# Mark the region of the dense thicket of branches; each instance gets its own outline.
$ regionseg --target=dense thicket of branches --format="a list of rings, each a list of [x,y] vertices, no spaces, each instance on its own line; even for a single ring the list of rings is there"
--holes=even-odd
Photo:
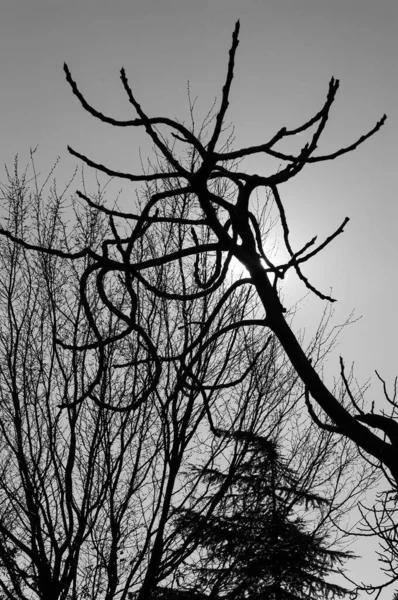
[[[225,432],[246,431],[282,440],[285,459],[296,466],[301,484],[327,496],[331,503],[318,517],[318,524],[331,531],[368,482],[370,474],[358,470],[354,481],[352,471],[354,464],[361,470],[353,448],[316,427],[303,413],[304,399],[295,374],[284,358],[274,337],[256,332],[258,307],[252,294],[240,281],[221,286],[210,296],[198,293],[195,299],[182,304],[160,296],[154,297],[138,282],[134,292],[120,276],[101,280],[107,295],[105,301],[96,281],[87,283],[82,295],[81,278],[94,262],[89,255],[67,263],[57,254],[73,253],[76,247],[88,245],[95,250],[111,233],[108,220],[101,212],[80,206],[52,187],[47,199],[42,188],[29,187],[29,172],[20,173],[17,163],[3,190],[3,206],[10,235],[51,247],[57,252],[36,254],[4,237],[1,242],[0,333],[0,458],[0,597],[26,599],[129,598],[136,590],[142,598],[182,588],[178,579],[200,542],[197,535],[181,537],[176,530],[175,513],[194,508],[207,520],[222,500],[222,492],[206,501],[207,484],[202,472],[227,461],[237,470],[248,453]],[[135,248],[137,260],[149,261],[162,243],[165,255],[175,242],[172,228],[160,221],[159,230],[146,231]],[[326,318],[312,343],[319,365],[335,341],[328,335]],[[185,277],[181,266],[177,274],[166,266],[155,272],[157,286],[175,281],[195,290],[194,283]],[[135,318],[133,331],[124,336],[125,316],[133,307]],[[153,347],[162,369],[159,376],[150,353]],[[90,321],[95,324],[96,339],[106,337],[107,343],[98,348]],[[73,209],[75,216],[72,228],[65,219]],[[352,478],[348,501],[345,485]],[[95,202],[104,202],[99,191]],[[202,467],[191,471],[193,463]]]
[[[340,83],[332,78],[324,105],[308,122],[291,129],[284,127],[263,144],[235,150],[223,137],[238,44],[239,23],[235,24],[226,78],[218,111],[205,128],[188,127],[170,118],[148,117],[136,99],[123,68],[120,80],[138,118],[123,122],[103,114],[87,102],[65,64],[66,79],[85,110],[103,122],[116,127],[144,127],[159,159],[153,171],[137,175],[109,168],[70,148],[71,154],[101,172],[134,185],[145,185],[145,193],[127,210],[107,207],[102,199],[78,190],[77,194],[87,208],[76,215],[78,225],[70,231],[62,218],[63,200],[55,192],[45,220],[40,203],[40,189],[24,204],[25,182],[13,177],[5,191],[11,207],[1,231],[5,277],[1,296],[5,327],[2,331],[2,449],[10,466],[3,470],[2,565],[8,579],[3,594],[25,594],[25,588],[45,598],[44,579],[63,597],[86,594],[125,598],[133,586],[140,587],[141,600],[162,581],[172,577],[179,563],[195,550],[194,543],[178,548],[168,526],[173,509],[192,495],[197,484],[180,479],[182,470],[202,450],[211,464],[223,451],[226,438],[220,430],[240,430],[267,435],[280,418],[281,397],[288,400],[286,406],[294,406],[299,391],[291,393],[298,377],[303,385],[307,408],[321,433],[334,440],[333,433],[352,441],[383,469],[394,490],[398,483],[396,401],[390,398],[393,416],[364,412],[350,388],[342,361],[343,394],[327,388],[321,377],[318,343],[305,348],[293,333],[280,291],[286,273],[292,269],[311,292],[323,300],[334,301],[307,280],[302,267],[341,233],[348,219],[323,242],[309,241],[302,249],[293,249],[279,186],[297,175],[307,164],[334,159],[354,149],[379,130],[386,118],[349,146],[328,155],[315,155]],[[274,265],[267,249],[268,232],[252,200],[264,189],[260,202],[272,196],[278,211],[289,261]],[[270,176],[240,172],[238,162],[257,153],[282,160],[283,166]],[[277,143],[299,133],[308,133],[309,140],[297,155],[277,151]],[[233,257],[243,265],[248,276],[237,280],[230,275]],[[77,557],[94,553],[102,559],[82,566]],[[282,348],[292,367],[280,356]],[[20,506],[13,500],[25,498]]]

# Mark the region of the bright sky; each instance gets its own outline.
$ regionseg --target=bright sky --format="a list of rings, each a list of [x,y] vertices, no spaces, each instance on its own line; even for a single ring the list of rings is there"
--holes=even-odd
[[[398,208],[396,177],[398,126],[397,42],[398,4],[394,0],[75,0],[2,0],[0,24],[0,162],[10,164],[17,151],[25,163],[30,146],[39,145],[38,164],[44,175],[58,155],[62,156],[61,173],[67,177],[77,163],[67,156],[66,144],[115,169],[138,171],[138,146],[145,144],[143,135],[135,131],[114,131],[85,114],[65,82],[61,64],[66,61],[85,96],[100,110],[118,118],[132,118],[132,112],[119,81],[119,68],[124,65],[135,93],[149,115],[188,118],[186,88],[189,79],[192,96],[198,96],[199,115],[206,112],[223,84],[231,35],[236,19],[241,19],[241,31],[229,118],[236,126],[236,146],[265,142],[282,126],[293,127],[305,121],[323,105],[330,76],[340,79],[341,85],[320,153],[329,152],[351,142],[367,130],[386,112],[389,120],[379,133],[354,153],[331,163],[310,166],[304,173],[280,189],[297,247],[319,233],[319,240],[330,234],[348,215],[351,220],[344,233],[306,272],[314,284],[327,294],[331,286],[337,299],[336,324],[345,319],[353,308],[364,319],[343,332],[339,349],[348,364],[355,360],[357,377],[363,383],[376,369],[391,383],[398,370],[395,340],[398,336],[397,283],[396,265]],[[321,301],[310,302],[302,319],[322,310]],[[257,158],[251,169],[262,172],[270,162]],[[331,361],[331,370],[337,374],[338,355]],[[370,400],[381,396],[375,384]]]

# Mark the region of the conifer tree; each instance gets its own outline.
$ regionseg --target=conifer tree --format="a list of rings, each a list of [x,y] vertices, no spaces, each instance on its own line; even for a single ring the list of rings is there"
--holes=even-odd
[[[246,459],[235,469],[225,471],[214,469],[202,469],[203,480],[210,485],[211,494],[217,494],[221,488],[227,486],[227,491],[211,516],[187,510],[177,516],[178,524],[183,535],[195,535],[199,537],[199,559],[189,569],[196,592],[205,592],[209,598],[225,598],[229,600],[263,600],[295,600],[345,596],[348,590],[325,579],[337,570],[352,553],[330,548],[327,536],[320,527],[311,528],[311,512],[321,510],[329,504],[328,500],[310,490],[284,462],[282,451],[276,441],[246,432],[237,432],[229,435],[245,447]]]

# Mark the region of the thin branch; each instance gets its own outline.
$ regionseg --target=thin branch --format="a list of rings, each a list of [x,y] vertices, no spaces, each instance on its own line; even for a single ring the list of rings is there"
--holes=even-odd
[[[382,117],[370,131],[363,135],[350,145],[327,155],[315,156],[310,156],[306,158],[299,156],[290,155],[270,149],[268,150],[264,150],[265,153],[276,158],[286,161],[290,161],[296,163],[304,162],[307,163],[313,163],[332,160],[343,155],[353,151],[360,145],[375,134],[384,124],[387,118],[385,114]]]
[[[66,77],[66,79],[70,85],[73,93],[78,99],[85,110],[94,117],[97,118],[103,122],[118,127],[134,127],[145,126],[145,121],[142,119],[136,119],[123,121],[108,117],[90,105],[78,88],[77,84],[72,78],[68,65],[64,63],[64,70]],[[149,120],[152,125],[162,124],[167,126],[180,132],[184,138],[182,141],[186,141],[195,147],[199,154],[203,157],[206,152],[199,140],[185,127],[180,123],[172,119],[160,117],[150,118]]]
[[[299,266],[299,262],[304,262],[303,259],[299,260],[296,260],[295,255],[291,247],[289,237],[289,229],[283,204],[276,186],[272,185],[271,187],[279,212],[281,219],[282,229],[283,229],[285,245],[291,257],[291,263],[295,270],[300,280],[304,283],[306,287],[320,298],[331,302],[335,302],[335,300],[329,296],[325,295],[314,287],[304,275]]]
[[[389,395],[387,390],[387,386],[385,381],[380,375],[376,369],[375,373],[378,378],[382,384],[383,386],[383,391],[386,399],[394,408],[398,408],[398,405],[396,401],[398,377],[395,377],[394,382],[394,392],[393,399],[391,399]]]
[[[360,415],[364,415],[365,413],[364,412],[359,406],[356,402],[354,397],[350,389],[349,383],[346,377],[345,372],[345,366],[343,360],[343,359],[340,355],[340,371],[341,375],[344,385],[346,391],[349,397],[351,402]]]
[[[102,172],[111,177],[115,177],[135,182],[151,181],[158,180],[164,180],[181,177],[182,174],[178,172],[145,174],[141,175],[133,175],[133,174],[115,171],[99,163],[96,163],[84,155],[76,151],[68,145],[67,148],[70,154],[86,163],[89,167]]]
[[[73,260],[89,256],[98,261],[101,257],[90,248],[85,248],[79,251],[75,252],[67,252],[54,248],[47,248],[39,245],[31,244],[20,238],[14,235],[10,232],[1,228],[0,229],[0,235],[5,237],[11,240],[17,244],[29,250],[33,250],[43,254],[47,254]]]
[[[117,217],[134,220],[141,220],[142,215],[120,211],[118,210],[110,209],[92,200],[88,196],[77,190],[75,193],[91,207],[103,213],[113,217]],[[207,225],[207,219],[190,219],[171,217],[147,216],[144,220],[150,223],[173,223],[181,225]]]
[[[339,235],[344,232],[344,228],[350,220],[347,216],[341,225],[336,229],[334,233],[329,236],[316,248],[311,252],[298,260],[297,261],[298,263],[302,263],[306,261],[316,255],[335,239]],[[315,243],[316,237],[308,243],[307,247]],[[298,253],[296,253],[296,257],[304,251],[304,249]]]
[[[146,131],[153,141],[154,143],[160,150],[168,162],[176,169],[178,176],[188,176],[189,174],[175,158],[170,150],[162,140],[152,126],[151,121],[144,112],[140,105],[136,100],[129,85],[127,77],[123,67],[120,72],[120,77],[130,102],[134,107],[142,120]]]
[[[313,419],[317,426],[324,430],[334,433],[342,433],[338,427],[327,424],[322,422],[318,417],[312,407],[310,400],[309,391],[307,387],[305,387],[305,400],[308,411],[312,419]]]
[[[232,44],[229,53],[229,60],[226,80],[222,90],[222,96],[221,105],[218,113],[217,113],[215,126],[213,134],[207,147],[207,151],[210,156],[212,156],[220,135],[225,115],[229,105],[229,95],[234,73],[234,67],[236,51],[240,40],[238,39],[240,27],[239,19],[235,24],[235,28],[232,37]]]
[[[130,264],[129,267],[133,273],[157,266],[163,265],[189,256],[193,256],[211,252],[220,252],[220,243],[210,243],[208,244],[194,246],[176,251],[175,252],[154,258],[148,260]]]

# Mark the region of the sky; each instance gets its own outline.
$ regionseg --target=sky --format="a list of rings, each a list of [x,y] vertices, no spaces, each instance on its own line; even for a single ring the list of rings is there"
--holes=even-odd
[[[329,235],[347,216],[351,218],[344,233],[304,271],[315,286],[327,293],[332,288],[336,302],[334,324],[343,322],[354,309],[359,321],[342,331],[338,352],[329,358],[328,370],[338,376],[338,354],[342,354],[348,366],[355,361],[355,373],[360,384],[372,377],[369,401],[381,402],[381,392],[373,376],[376,368],[391,386],[398,371],[396,344],[398,333],[397,287],[398,207],[395,176],[397,159],[398,117],[397,39],[398,3],[394,0],[69,0],[2,0],[0,12],[0,182],[5,180],[4,164],[11,165],[17,152],[23,165],[28,160],[29,148],[38,145],[37,165],[44,175],[59,155],[58,177],[67,180],[78,163],[67,154],[67,144],[112,168],[134,172],[139,170],[139,148],[145,148],[145,136],[137,130],[116,131],[85,113],[65,82],[62,66],[66,60],[82,92],[93,105],[104,113],[124,120],[134,117],[119,80],[119,69],[124,66],[136,96],[149,115],[188,119],[187,82],[193,98],[197,96],[198,122],[219,95],[224,79],[232,31],[237,18],[242,22],[228,121],[235,123],[235,148],[267,141],[281,127],[295,128],[317,112],[325,100],[329,80],[333,76],[340,80],[340,89],[318,152],[327,153],[349,144],[372,127],[385,112],[389,116],[382,130],[353,153],[331,162],[312,165],[280,189],[290,223],[293,245],[298,248],[317,233],[320,240]],[[324,306],[319,299],[305,299],[298,322],[311,330]],[[247,164],[248,171],[264,173],[276,166],[261,155]],[[299,299],[307,290],[288,282],[287,297]],[[367,557],[368,570],[376,558]]]

